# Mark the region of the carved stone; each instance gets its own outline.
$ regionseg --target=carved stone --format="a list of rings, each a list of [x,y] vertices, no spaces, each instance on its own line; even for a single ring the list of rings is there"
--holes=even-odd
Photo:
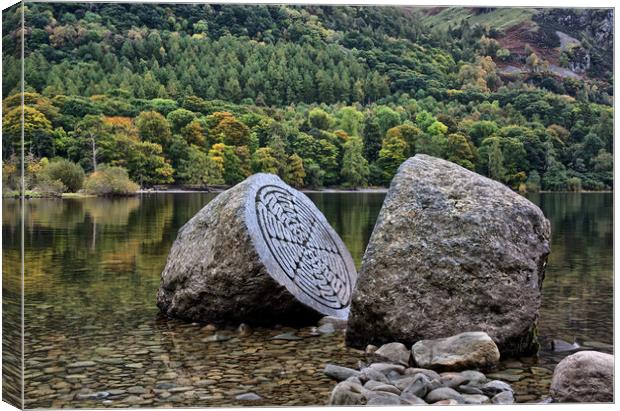
[[[194,321],[260,323],[295,323],[316,321],[318,314],[346,318],[357,276],[353,261],[342,241],[313,203],[302,193],[290,187],[275,175],[256,174],[218,196],[194,216],[180,231],[171,251],[164,271],[158,297],[158,307],[168,315]]]

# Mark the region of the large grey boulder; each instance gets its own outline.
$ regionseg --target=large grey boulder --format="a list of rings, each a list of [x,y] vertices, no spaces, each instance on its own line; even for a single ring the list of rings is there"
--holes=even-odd
[[[535,339],[541,288],[549,247],[550,225],[539,208],[507,187],[448,161],[419,154],[404,162],[393,179],[365,253],[351,307],[346,339],[348,345],[361,348],[369,344],[379,345],[386,342],[397,341],[410,345],[422,339],[440,338],[468,331],[484,331],[495,341],[501,353],[508,356],[536,352],[539,346]]]
[[[305,195],[287,185],[275,175],[256,174],[217,196],[181,228],[171,250],[162,277],[156,303],[165,314],[191,321],[202,321],[216,323],[236,323],[263,324],[312,322],[324,315],[347,318],[351,297],[356,281],[356,270],[349,252],[323,215]]]
[[[413,360],[418,367],[444,371],[453,370],[478,369],[488,370],[494,367],[498,364],[500,358],[500,354],[496,345],[490,337],[484,332],[466,332],[451,337],[429,340],[422,340],[413,345],[412,350]],[[467,379],[461,376],[460,378],[464,381]]]
[[[565,358],[555,367],[550,389],[551,396],[555,402],[613,402],[614,398],[613,392],[614,386],[614,355],[592,351],[581,351]]]

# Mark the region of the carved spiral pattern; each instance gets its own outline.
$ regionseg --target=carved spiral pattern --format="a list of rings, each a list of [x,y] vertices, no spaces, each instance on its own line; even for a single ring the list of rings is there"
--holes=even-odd
[[[256,206],[257,218],[263,238],[280,267],[293,282],[308,296],[322,305],[335,309],[340,309],[349,305],[352,291],[346,266],[342,256],[330,234],[308,206],[300,199],[285,189],[277,186],[268,185],[261,188],[256,195]]]

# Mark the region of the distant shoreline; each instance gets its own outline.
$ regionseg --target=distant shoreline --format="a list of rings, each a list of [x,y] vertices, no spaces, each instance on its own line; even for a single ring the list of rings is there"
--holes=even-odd
[[[48,198],[67,199],[96,198],[133,197],[141,195],[158,194],[164,194],[213,193],[220,193],[225,191],[229,188],[218,187],[209,189],[141,189],[134,193],[121,196],[104,196],[82,193],[64,193],[60,196],[44,196],[32,193],[26,194],[26,199]],[[304,193],[336,193],[349,194],[378,193],[385,194],[389,191],[387,187],[368,187],[357,189],[332,188],[316,189],[299,189]],[[525,193],[526,194],[566,193],[583,194],[608,193],[613,193],[613,190],[604,190],[594,191],[590,190],[572,191],[558,191],[542,190],[537,192]],[[8,194],[4,193],[2,198],[19,198],[18,194]]]
[[[306,193],[349,193],[353,194],[360,193],[387,193],[388,188],[384,187],[366,187],[368,188],[353,189],[335,188],[313,189],[300,189],[299,191]],[[162,194],[185,193],[220,193],[227,190],[229,188],[221,188],[206,189],[198,189],[194,190],[188,189],[142,189],[137,192],[137,194]]]

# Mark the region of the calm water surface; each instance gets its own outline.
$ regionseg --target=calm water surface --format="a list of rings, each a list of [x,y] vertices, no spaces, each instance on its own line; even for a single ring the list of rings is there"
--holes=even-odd
[[[334,384],[321,373],[327,362],[353,366],[363,357],[360,351],[345,348],[341,334],[310,336],[310,329],[256,329],[249,335],[240,335],[233,329],[215,331],[229,340],[221,342],[210,341],[214,332],[196,324],[186,324],[160,317],[154,301],[159,277],[178,229],[215,195],[191,192],[187,194],[153,194],[121,199],[39,199],[27,201],[25,230],[26,292],[26,373],[26,407],[222,406],[242,404],[234,398],[238,393],[255,392],[264,398],[255,405],[324,405]],[[529,196],[544,212],[552,223],[552,249],[544,283],[539,332],[543,348],[538,358],[505,359],[499,373],[516,388],[518,401],[535,401],[546,395],[553,366],[568,353],[550,350],[551,340],[560,339],[607,352],[613,350],[613,195],[608,193],[547,193]],[[358,267],[384,197],[382,193],[309,193],[311,197],[346,243]],[[19,202],[3,199],[3,268],[5,293],[14,291],[19,270]],[[291,341],[270,339],[290,330],[305,339]],[[107,399],[77,396],[91,391],[109,391]]]

